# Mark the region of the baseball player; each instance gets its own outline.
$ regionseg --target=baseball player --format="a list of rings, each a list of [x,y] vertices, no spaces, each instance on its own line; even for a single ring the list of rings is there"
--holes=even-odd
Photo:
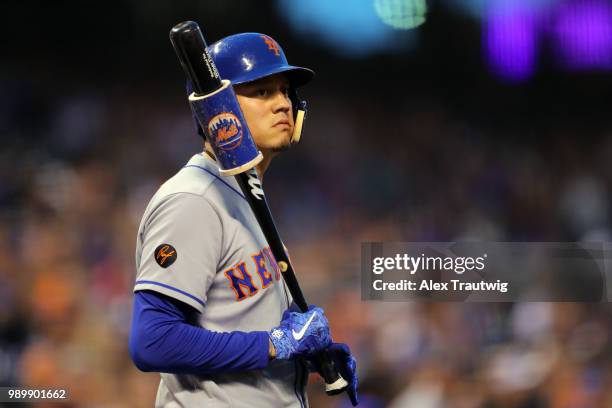
[[[340,373],[350,384],[347,391],[353,405],[357,404],[355,361],[346,345],[332,342],[327,320],[321,308],[312,306],[307,313],[292,311],[290,296],[281,278],[280,270],[253,214],[233,177],[222,177],[210,146],[206,142],[204,152],[193,156],[179,172],[160,187],[147,206],[138,231],[136,251],[137,275],[134,290],[134,309],[129,345],[130,355],[139,370],[160,372],[161,379],[156,398],[156,407],[308,407],[305,391],[309,368],[318,370],[312,356],[317,352],[327,348]],[[298,105],[303,106],[296,93],[296,88],[310,81],[314,74],[311,70],[289,65],[281,47],[269,36],[256,33],[244,33],[227,37],[207,47],[223,79],[231,79],[241,108],[254,140],[264,157],[257,170],[261,179],[273,157],[299,139],[299,134],[294,134],[294,119]]]

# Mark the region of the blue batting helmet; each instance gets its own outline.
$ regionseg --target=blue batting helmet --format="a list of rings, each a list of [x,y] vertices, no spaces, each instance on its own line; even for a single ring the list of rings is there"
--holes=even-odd
[[[306,68],[289,65],[285,55],[279,44],[269,36],[258,33],[240,33],[223,38],[208,47],[208,51],[215,63],[222,79],[228,79],[235,85],[253,81],[264,77],[283,72],[287,74],[292,87],[298,87],[310,81],[314,75],[313,71]]]

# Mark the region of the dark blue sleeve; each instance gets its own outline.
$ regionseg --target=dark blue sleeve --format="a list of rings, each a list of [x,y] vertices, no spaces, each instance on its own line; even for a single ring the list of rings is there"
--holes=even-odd
[[[194,374],[218,373],[232,371],[240,371],[265,368],[268,364],[269,342],[268,333],[264,331],[246,332],[215,332],[190,324],[197,319],[197,311],[185,303],[153,291],[139,291],[135,293],[132,323],[129,341],[129,351],[132,359],[139,370],[169,373]]]

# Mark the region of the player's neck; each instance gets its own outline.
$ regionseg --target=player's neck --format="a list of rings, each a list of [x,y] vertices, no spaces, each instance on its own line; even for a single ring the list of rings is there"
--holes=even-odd
[[[262,160],[256,167],[257,172],[260,179],[263,183],[263,177],[269,166],[274,155],[273,153],[262,149],[263,160],[262,158]]]
[[[271,154],[264,152],[263,155],[263,159],[255,168],[258,174],[259,179],[263,182],[263,177],[272,159]],[[213,152],[212,149],[208,143],[205,144],[204,154],[210,157],[213,161],[217,162],[216,157]]]

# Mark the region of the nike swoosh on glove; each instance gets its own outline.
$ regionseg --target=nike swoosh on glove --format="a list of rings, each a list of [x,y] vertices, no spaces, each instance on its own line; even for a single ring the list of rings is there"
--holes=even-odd
[[[304,313],[294,312],[287,310],[283,313],[282,319],[279,326],[270,330],[269,335],[276,352],[276,359],[288,359],[312,354],[327,347],[331,342],[331,337],[328,322],[324,314],[323,309],[314,306],[310,306],[309,311]]]

